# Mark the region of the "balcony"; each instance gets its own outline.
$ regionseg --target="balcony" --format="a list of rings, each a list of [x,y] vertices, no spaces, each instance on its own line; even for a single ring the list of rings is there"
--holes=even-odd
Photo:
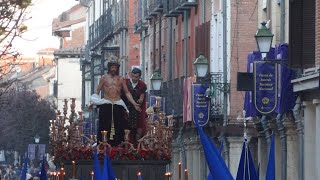
[[[113,31],[114,25],[112,21],[111,9],[110,8],[110,12],[108,8],[108,13],[101,16],[89,27],[89,46],[90,50],[94,50],[95,49],[103,43],[112,37],[113,37]]]
[[[190,9],[192,7],[196,7],[198,4],[198,0],[180,0],[180,8],[189,8]]]
[[[136,24],[135,22],[134,29],[135,34],[136,33],[140,33],[144,30],[148,28],[148,26],[147,22],[146,22],[143,20],[139,20]]]
[[[189,11],[192,7],[196,7],[198,4],[198,0],[163,0],[164,10],[164,16],[169,17],[176,17],[183,13],[185,11]]]
[[[143,16],[144,20],[149,20],[153,18],[153,16],[149,15],[149,11],[148,0],[145,0],[143,6],[143,10],[144,18]],[[142,8],[141,6],[141,10],[142,12]]]
[[[167,115],[171,114],[176,116],[181,117],[183,113],[183,101],[184,97],[183,88],[184,77],[183,77],[175,79],[166,82],[165,81],[161,87],[161,96],[165,97],[166,101],[166,107],[165,111]]]
[[[123,30],[127,30],[128,28],[128,20],[121,20],[117,22],[116,22],[114,27],[114,31],[112,31],[116,34],[122,31]]]
[[[129,4],[128,1],[125,1],[123,0],[118,2],[118,6],[115,10],[116,12],[115,16],[115,20],[114,33],[118,33],[122,31],[123,30],[127,30],[128,28],[128,22],[129,16],[128,12],[129,8]]]
[[[163,11],[163,7],[162,0],[150,0],[148,1],[149,7],[148,6],[149,11],[149,15],[153,16],[157,16],[158,13]]]
[[[164,0],[164,16],[169,17],[176,17],[183,13],[183,11],[182,10],[178,10],[177,8],[180,4],[180,1],[182,0]]]
[[[162,12],[164,8],[162,7],[164,7],[162,2],[164,1],[162,0],[145,0],[143,5],[144,17],[145,20],[149,20],[153,18],[158,15],[158,13]]]

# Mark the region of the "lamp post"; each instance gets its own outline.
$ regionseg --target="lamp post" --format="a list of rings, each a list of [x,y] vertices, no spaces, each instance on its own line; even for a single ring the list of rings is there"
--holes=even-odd
[[[267,54],[268,53],[269,53],[272,43],[273,36],[274,36],[269,29],[269,28],[266,27],[266,23],[264,22],[261,23],[261,29],[260,27],[256,33],[255,37],[257,44],[258,49],[262,55],[262,58],[265,58]]]
[[[36,136],[34,138],[36,144],[38,144],[40,141],[40,137],[37,133]]]
[[[160,94],[159,92],[161,88],[162,80],[161,74],[157,69],[152,75],[150,79],[152,88],[154,91],[155,95],[159,95]]]
[[[196,59],[193,64],[194,66],[195,72],[197,77],[202,78],[203,78],[207,75],[208,71],[208,65],[209,67],[208,60],[202,53],[196,58]]]

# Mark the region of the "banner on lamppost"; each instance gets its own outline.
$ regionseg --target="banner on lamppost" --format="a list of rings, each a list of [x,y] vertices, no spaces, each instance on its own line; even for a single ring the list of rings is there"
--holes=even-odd
[[[46,146],[45,144],[40,144],[38,145],[39,149],[38,154],[39,152],[38,156],[40,160],[42,160],[45,154],[45,150]]]
[[[192,102],[193,108],[192,106],[193,112],[193,121],[200,126],[203,126],[207,124],[209,120],[209,116],[210,108],[209,102],[206,98],[206,96],[205,94],[208,87],[207,85],[201,84],[193,84],[192,87]]]
[[[264,114],[268,114],[274,111],[277,105],[277,94],[278,89],[277,84],[277,78],[278,80],[277,74],[278,70],[277,69],[277,65],[275,62],[264,60],[260,60],[258,61],[254,61],[254,101],[255,107],[260,113]]]
[[[28,158],[31,160],[35,159],[35,144],[29,144],[28,147]]]

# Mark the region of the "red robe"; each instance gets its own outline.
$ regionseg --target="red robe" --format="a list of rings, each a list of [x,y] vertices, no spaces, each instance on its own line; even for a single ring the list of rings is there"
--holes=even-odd
[[[137,85],[136,86],[134,90],[133,88],[130,79],[124,79],[126,80],[126,84],[128,88],[129,91],[133,97],[133,98],[136,102],[139,98],[141,94],[145,94],[143,102],[141,108],[140,117],[137,121],[136,127],[137,129],[141,128],[142,130],[142,132],[143,136],[146,132],[146,95],[147,85],[141,80],[139,80]],[[128,105],[129,111],[135,110],[133,106],[131,104],[125,97],[124,99],[125,103]],[[130,116],[130,112],[129,115]],[[128,118],[130,119],[130,117]]]

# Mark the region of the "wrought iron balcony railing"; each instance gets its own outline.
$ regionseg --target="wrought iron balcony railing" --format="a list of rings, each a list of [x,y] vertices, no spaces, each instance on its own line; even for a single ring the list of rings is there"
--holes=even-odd
[[[118,16],[114,19],[116,19],[114,29],[114,33],[118,33],[123,30],[128,28],[128,22],[129,16],[128,12],[129,10],[129,6],[128,1],[121,0],[123,1],[119,1],[117,12],[116,16]]]
[[[126,19],[122,20],[121,20],[116,23],[115,24],[114,29],[114,33],[119,33],[120,31],[128,29],[128,20],[124,20]]]
[[[163,0],[164,10],[164,12],[165,16],[170,17],[174,17],[178,16],[184,12],[189,10],[193,7],[197,6],[198,4],[198,0]]]
[[[134,32],[136,33],[140,33],[144,30],[147,29],[148,25],[147,27],[147,22],[144,21],[146,20],[139,20],[136,24],[135,22],[134,29],[135,27]]]
[[[176,116],[182,117],[183,115],[184,88],[184,87],[184,77],[175,79],[162,83],[160,95],[166,99],[165,104],[165,111],[167,115],[173,114]],[[222,73],[212,73],[208,76],[208,80],[210,91],[208,95],[208,101],[210,101],[210,121],[218,121],[223,119],[224,106],[223,101],[224,96],[224,92],[229,92],[229,84],[223,84]]]
[[[165,97],[166,101],[165,111],[167,115],[173,114],[173,115],[182,117],[181,116],[183,115],[183,107],[184,91],[183,89],[184,77],[181,77],[176,79],[168,81],[163,83],[161,87],[161,96]]]
[[[162,1],[164,0],[148,0],[148,15],[151,16],[157,16],[158,13],[163,11],[163,6]]]
[[[144,0],[143,3],[143,8],[142,6],[143,12],[143,19],[148,20],[152,19],[153,17],[149,15],[149,4],[148,6],[149,2],[148,0]]]
[[[112,18],[111,10],[107,9],[107,14],[104,14],[97,19],[89,28],[89,47],[90,49],[94,49],[98,46],[102,44],[101,43],[107,40],[111,37],[113,36],[113,32],[114,24]]]

